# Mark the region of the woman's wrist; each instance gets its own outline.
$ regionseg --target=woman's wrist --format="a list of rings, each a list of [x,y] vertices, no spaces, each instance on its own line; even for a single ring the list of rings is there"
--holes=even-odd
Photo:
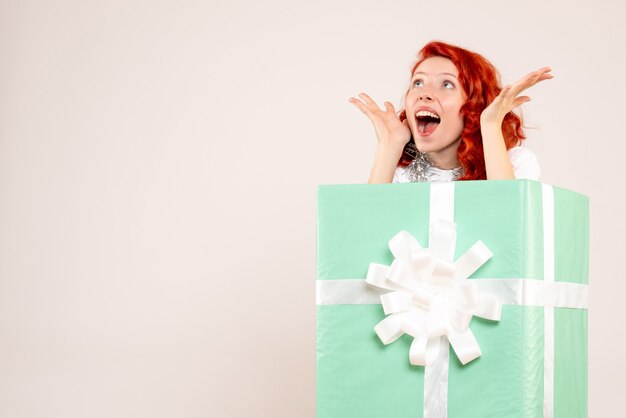
[[[379,144],[376,151],[375,160],[369,177],[368,183],[390,183],[393,179],[393,174],[402,155],[404,147],[400,148],[396,146],[391,146]]]
[[[376,151],[376,159],[382,158],[383,159],[392,161],[397,164],[404,150],[404,145],[400,146],[396,144],[378,144]]]
[[[481,126],[484,125],[494,125],[499,126],[502,124],[503,120],[504,119],[493,119],[481,118],[481,121],[480,119]]]
[[[494,121],[489,121],[481,124],[481,134],[483,141],[483,143],[487,142],[488,143],[493,141],[500,142],[504,142],[502,130],[502,124]]]
[[[514,179],[514,173],[508,155],[501,127],[501,123],[493,122],[488,122],[481,125],[481,132],[483,144],[483,149],[485,161],[486,174],[488,180],[495,180]]]

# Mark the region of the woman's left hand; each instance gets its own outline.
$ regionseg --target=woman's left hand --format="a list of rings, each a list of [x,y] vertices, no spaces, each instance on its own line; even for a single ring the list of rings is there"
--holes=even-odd
[[[548,67],[544,67],[536,71],[530,73],[513,84],[505,86],[494,100],[481,114],[481,125],[491,123],[495,123],[500,127],[506,114],[522,104],[531,100],[529,96],[519,96],[520,93],[527,89],[544,80],[554,78],[550,73],[551,69]]]

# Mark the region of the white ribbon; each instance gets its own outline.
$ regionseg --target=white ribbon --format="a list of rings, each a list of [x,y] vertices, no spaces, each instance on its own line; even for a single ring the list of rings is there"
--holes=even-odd
[[[492,320],[500,320],[502,304],[497,298],[478,291],[476,285],[468,278],[494,254],[479,240],[456,261],[452,261],[456,243],[456,228],[453,223],[437,219],[431,226],[430,248],[422,248],[417,240],[408,232],[402,230],[389,241],[389,247],[395,258],[390,267],[371,262],[366,281],[370,285],[391,291],[380,296],[384,312],[388,316],[376,325],[374,330],[386,346],[406,333],[414,338],[409,351],[410,364],[423,366],[433,364],[443,344],[448,342],[441,336],[446,336],[463,365],[481,356],[480,348],[469,326],[473,315]]]
[[[486,293],[499,299],[503,305],[512,305],[535,306],[550,308],[588,309],[588,285],[568,282],[546,282],[540,279],[504,278],[476,278],[471,280],[476,286],[479,292]],[[368,304],[381,304],[380,296],[386,292],[386,290],[370,286],[362,279],[348,279],[316,280],[316,305],[353,304],[357,305]]]
[[[553,418],[554,414],[554,308],[547,306],[544,309],[544,404],[543,406],[544,418]],[[555,284],[554,236],[554,192],[552,187],[542,183],[543,238],[544,244],[544,281],[548,284]]]

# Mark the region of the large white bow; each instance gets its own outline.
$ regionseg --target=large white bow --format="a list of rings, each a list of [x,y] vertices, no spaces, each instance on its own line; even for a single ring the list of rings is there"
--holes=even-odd
[[[482,241],[478,241],[454,263],[453,258],[456,245],[456,226],[452,222],[437,220],[431,225],[430,238],[430,248],[422,248],[417,240],[408,232],[402,230],[389,241],[389,247],[395,258],[390,267],[370,262],[366,280],[368,284],[392,291],[381,296],[382,306],[387,317],[377,324],[374,330],[386,346],[406,333],[414,338],[408,353],[412,365],[431,365],[436,358],[441,344],[447,344],[446,336],[460,361],[465,364],[480,356],[480,348],[469,326],[473,315],[492,320],[500,320],[502,304],[496,297],[478,292],[474,283],[467,278],[494,255]]]

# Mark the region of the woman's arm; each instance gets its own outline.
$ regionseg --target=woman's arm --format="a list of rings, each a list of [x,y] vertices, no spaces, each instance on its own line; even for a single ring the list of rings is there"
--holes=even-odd
[[[374,164],[369,175],[368,184],[391,183],[393,179],[394,172],[397,166],[403,151],[404,146],[401,148],[395,147],[391,144],[385,145],[379,144],[376,151]]]
[[[483,143],[483,148],[486,170],[487,180],[500,180],[515,179],[512,166],[508,155],[501,127],[503,123],[491,122],[481,122],[481,131]]]
[[[371,98],[364,93],[358,95],[364,102],[358,100],[350,97],[349,101],[365,114],[370,119],[374,126],[377,137],[377,147],[374,164],[372,168],[368,182],[369,184],[380,183],[388,183],[392,182],[394,172],[402,154],[404,147],[409,141],[411,137],[411,133],[406,119],[401,122],[393,106],[390,102],[385,102],[385,106],[386,110],[381,110]]]
[[[505,86],[500,93],[488,107],[481,113],[481,130],[487,178],[488,180],[515,179],[502,132],[502,125],[505,115],[523,103],[530,101],[530,96],[518,96],[521,92],[544,80],[553,78],[548,67],[544,67],[527,75],[512,85]]]

